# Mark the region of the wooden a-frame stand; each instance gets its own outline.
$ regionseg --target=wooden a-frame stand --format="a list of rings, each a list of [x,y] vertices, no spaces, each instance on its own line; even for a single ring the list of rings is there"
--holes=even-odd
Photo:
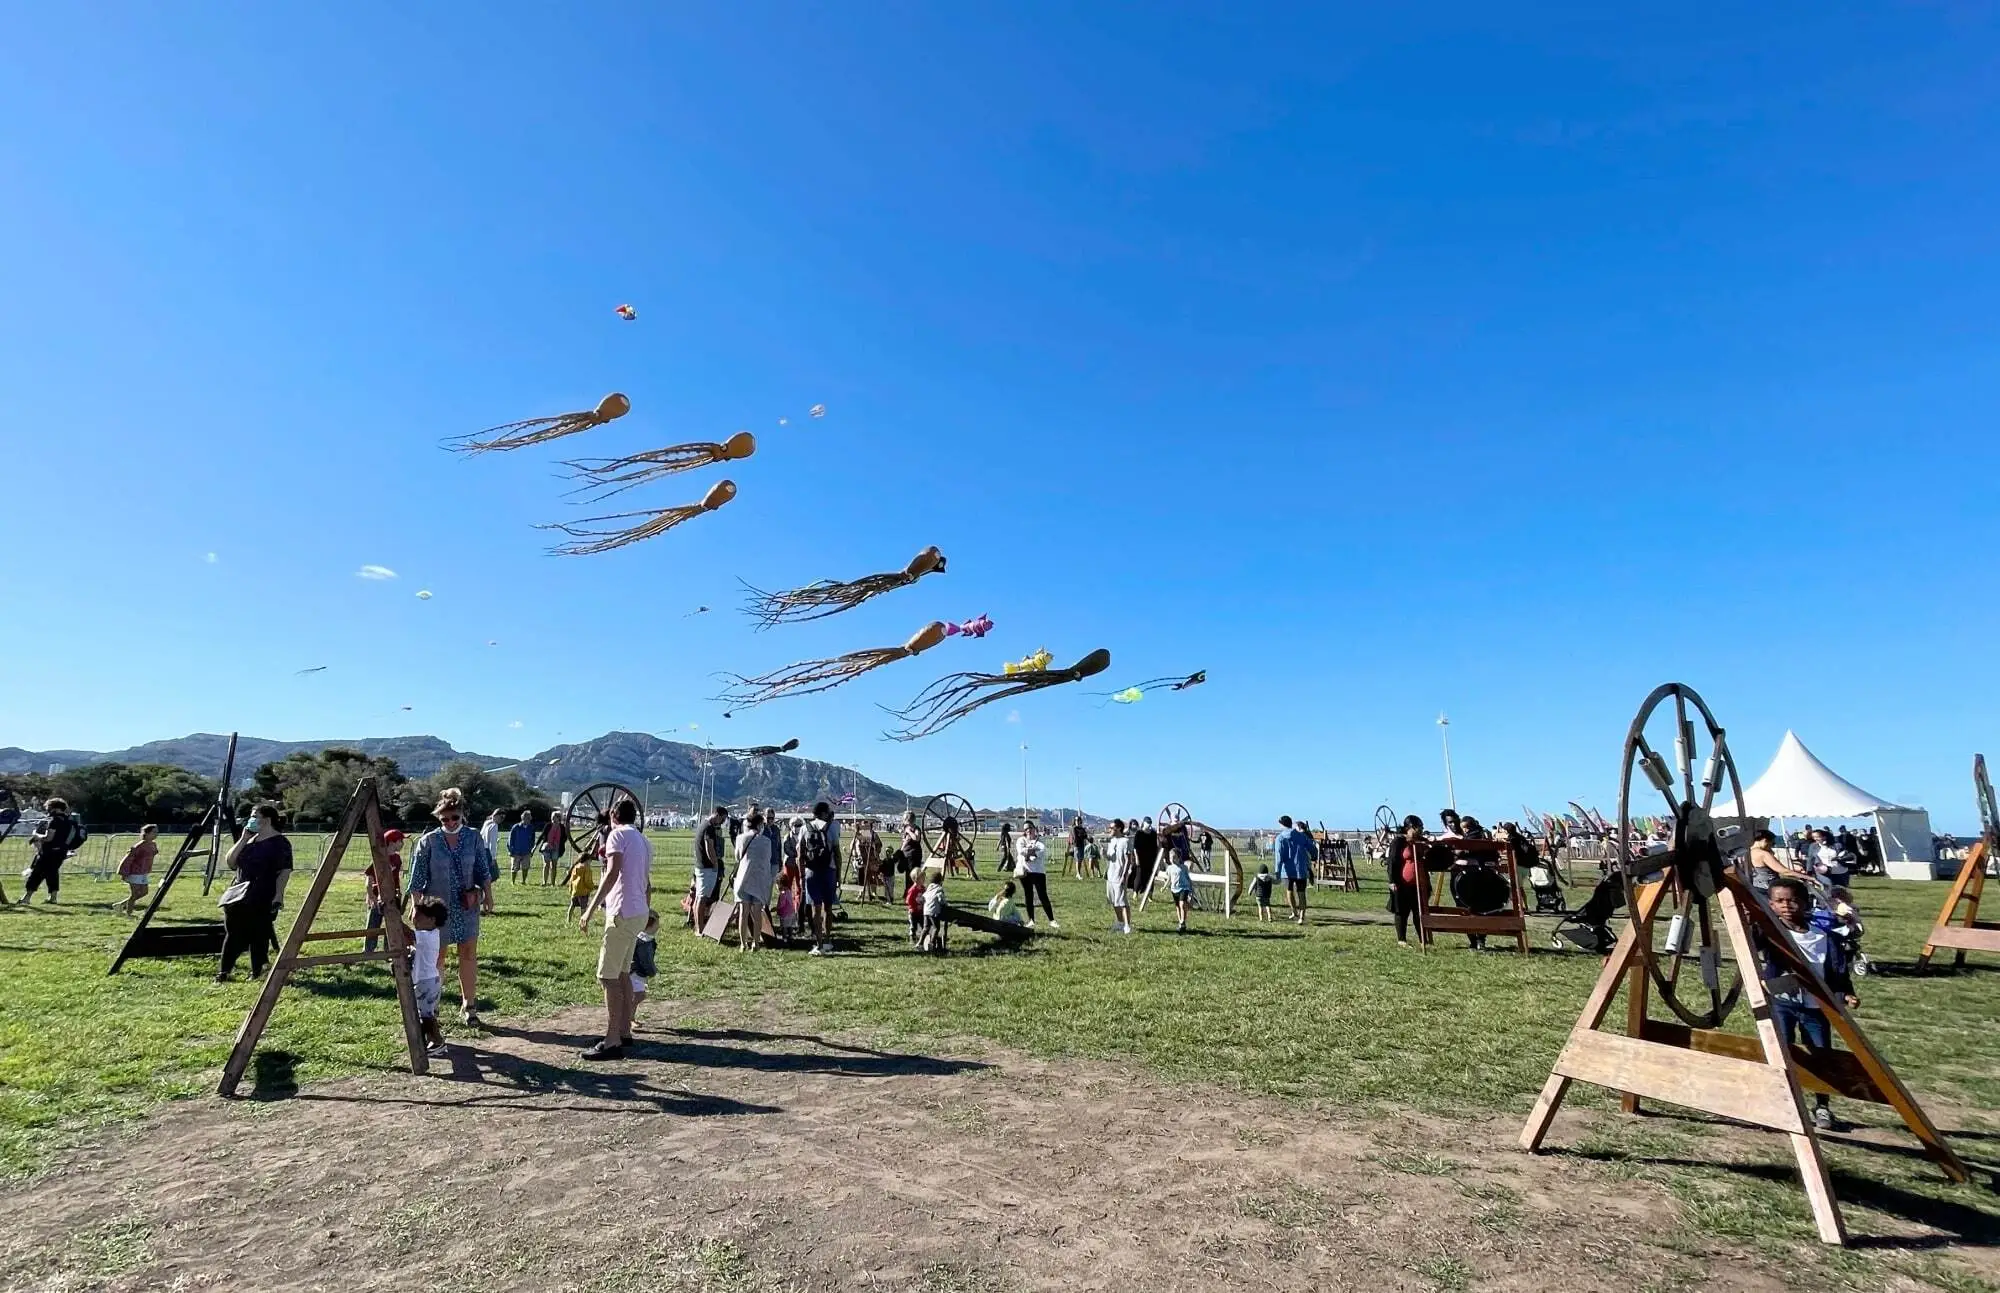
[[[219,955],[223,943],[223,925],[218,919],[153,926],[153,921],[173,885],[196,855],[204,858],[202,893],[208,895],[224,852],[224,840],[234,828],[232,781],[238,734],[231,734],[216,798],[201,818],[188,829],[180,846],[107,973],[116,975],[127,960]]]
[[[1963,968],[1967,951],[2000,953],[2000,921],[1981,921],[1978,917],[1981,897],[1986,880],[1986,867],[1991,853],[1984,838],[1972,845],[1951,887],[1936,923],[1916,961],[1919,970],[1927,969],[1937,948],[1955,949],[1953,968]]]
[[[1743,974],[1743,998],[1755,1019],[1756,1037],[1750,1038],[1648,1018],[1645,969],[1639,939],[1651,937],[1651,923],[1667,891],[1663,884],[1645,886],[1520,1136],[1522,1149],[1537,1151],[1573,1080],[1624,1092],[1627,1111],[1636,1111],[1639,1096],[1675,1104],[1787,1134],[1799,1169],[1821,1241],[1834,1245],[1847,1242],[1844,1224],[1802,1092],[1834,1094],[1890,1105],[1951,1181],[1965,1183],[1970,1174],[1899,1079],[1743,882],[1727,874],[1715,899],[1734,959]],[[1761,976],[1751,928],[1756,928],[1770,954],[1819,1004],[1848,1050],[1811,1052],[1783,1045]],[[1598,1031],[1622,982],[1629,987],[1626,1034]]]
[[[374,778],[364,778],[357,788],[255,1004],[240,1029],[218,1085],[219,1095],[234,1095],[282,991],[296,971],[313,967],[387,961],[394,980],[412,1072],[420,1075],[428,1072],[428,1060],[415,1001],[405,928],[398,912],[388,911],[381,930],[384,946],[377,950],[306,956],[300,952],[306,942],[365,939],[370,931],[363,929],[316,931],[312,926],[357,827],[365,830],[377,876],[392,877],[391,852],[385,843]],[[392,893],[393,881],[384,881],[384,904],[395,905],[399,895]]]
[[[1420,947],[1428,952],[1435,933],[1456,933],[1513,936],[1522,955],[1529,955],[1529,944],[1519,876],[1512,849],[1504,841],[1455,838],[1444,842],[1457,853],[1491,853],[1499,859],[1497,868],[1509,885],[1509,907],[1491,914],[1476,914],[1458,906],[1441,904],[1436,899],[1437,880],[1443,879],[1448,890],[1449,876],[1444,872],[1432,872],[1425,863],[1426,848],[1417,848],[1417,919]]]

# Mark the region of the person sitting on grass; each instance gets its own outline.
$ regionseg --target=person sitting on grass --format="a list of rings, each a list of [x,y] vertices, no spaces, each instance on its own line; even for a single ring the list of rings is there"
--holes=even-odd
[[[150,884],[150,876],[158,848],[156,840],[158,829],[156,825],[147,825],[142,828],[140,840],[132,846],[121,862],[118,873],[128,886],[128,895],[121,910],[126,915],[133,914],[135,904],[146,895]]]
[[[1174,904],[1177,921],[1177,933],[1186,934],[1194,893],[1189,862],[1182,853],[1170,853],[1166,871],[1167,885]]]
[[[1771,882],[1768,906],[1797,953],[1849,1010],[1859,1005],[1840,944],[1833,934],[1811,920],[1813,903],[1807,882],[1787,875]],[[1820,1003],[1766,949],[1762,973],[1771,996],[1772,1014],[1787,1047],[1802,1039],[1808,1053],[1833,1049],[1830,1022]],[[1824,1131],[1837,1129],[1826,1094],[1816,1094],[1812,1115],[1813,1126]]]
[[[419,1020],[430,1057],[441,1058],[448,1054],[438,1019],[441,991],[442,930],[450,914],[443,899],[431,894],[418,892],[411,897],[412,948],[411,975]]]
[[[1019,925],[1025,923],[1016,899],[1016,884],[1008,880],[994,897],[989,900],[988,913],[991,918],[1001,923]]]
[[[1260,923],[1270,923],[1273,919],[1271,900],[1274,883],[1274,878],[1267,865],[1260,865],[1259,870],[1252,882],[1253,891],[1258,907]]]
[[[568,911],[572,914],[580,913],[587,907],[596,890],[596,881],[587,856],[579,855],[569,871],[566,881],[571,897]]]

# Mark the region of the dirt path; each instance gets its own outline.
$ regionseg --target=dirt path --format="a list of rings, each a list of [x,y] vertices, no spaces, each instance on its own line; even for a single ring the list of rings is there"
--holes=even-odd
[[[35,1181],[1,1193],[0,1285],[9,1289],[398,1290],[857,1289],[955,1291],[1035,1289],[1539,1290],[1555,1287],[1782,1290],[1786,1284],[1733,1250],[1668,1236],[1671,1204],[1656,1185],[1611,1181],[1570,1158],[1530,1158],[1512,1150],[1515,1123],[1340,1122],[1257,1099],[1213,1107],[1208,1090],[1167,1085],[1108,1066],[992,1053],[962,1060],[883,1052],[806,1034],[769,1019],[741,1028],[647,1029],[633,1057],[598,1068],[574,1060],[594,1016],[579,1010],[527,1031],[500,1030],[429,1078],[384,1073],[301,1089],[282,1098],[178,1104]],[[286,1085],[267,1055],[263,1088]],[[1652,1220],[1670,1248],[1639,1239]],[[653,1003],[653,1020],[675,1018],[673,1003]]]

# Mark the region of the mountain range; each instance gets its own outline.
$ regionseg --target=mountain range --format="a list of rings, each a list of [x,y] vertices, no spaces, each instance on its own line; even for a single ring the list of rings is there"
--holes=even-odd
[[[729,804],[751,799],[788,806],[854,794],[856,810],[899,811],[907,803],[922,804],[930,795],[914,795],[835,764],[781,754],[757,759],[717,754],[695,745],[663,740],[643,733],[611,732],[589,741],[555,746],[520,760],[459,750],[435,736],[377,737],[343,740],[282,741],[240,736],[234,778],[240,786],[261,765],[300,752],[315,754],[327,748],[346,748],[393,759],[406,777],[428,777],[455,760],[471,761],[490,771],[513,769],[535,788],[550,792],[579,791],[597,782],[616,782],[657,803],[691,805],[702,791],[706,759],[714,798]],[[228,743],[226,735],[199,733],[108,752],[73,750],[30,751],[16,747],[0,747],[0,773],[46,773],[52,764],[73,768],[101,762],[163,764],[212,778],[220,774]]]

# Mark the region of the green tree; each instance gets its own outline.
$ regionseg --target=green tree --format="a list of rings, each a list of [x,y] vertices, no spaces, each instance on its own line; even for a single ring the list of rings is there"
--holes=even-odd
[[[317,754],[296,752],[286,758],[259,766],[251,778],[253,800],[277,802],[290,825],[296,828],[330,828],[338,824],[359,782],[369,776],[376,780],[386,824],[401,825],[405,822],[399,810],[405,801],[407,780],[392,759],[371,756],[345,748],[330,748]]]
[[[98,763],[72,769],[48,778],[48,793],[63,797],[87,822],[97,826],[133,826],[148,823],[164,826],[184,825],[196,820],[214,799],[216,782],[178,768],[153,764]]]
[[[477,827],[495,810],[503,810],[505,820],[511,823],[523,808],[532,812],[537,823],[544,825],[555,810],[555,803],[529,786],[516,770],[489,774],[469,760],[456,760],[443,766],[433,777],[407,783],[401,804],[404,820],[427,826],[432,824],[431,810],[440,791],[453,786],[464,794],[468,819]]]

